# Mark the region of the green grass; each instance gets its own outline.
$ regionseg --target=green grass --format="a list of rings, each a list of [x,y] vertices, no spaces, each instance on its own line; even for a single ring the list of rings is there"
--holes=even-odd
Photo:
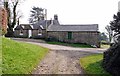
[[[86,57],[81,58],[80,61],[81,66],[85,71],[87,74],[106,74],[110,75],[102,68],[102,64],[103,54],[93,54],[95,55],[91,55]]]
[[[108,49],[110,46],[111,45],[105,44],[101,44],[101,48],[106,49]]]
[[[46,48],[45,48],[35,45],[22,42],[17,42],[9,39],[3,38],[2,39],[2,66],[3,74],[27,74],[31,73],[31,72],[38,64],[43,57],[48,53],[48,49]]]
[[[60,42],[47,42],[48,44],[52,44],[61,45],[74,47],[87,48],[94,48],[92,46],[85,44],[72,43],[68,43]]]
[[[1,76],[2,72],[2,38],[0,36],[0,76]]]

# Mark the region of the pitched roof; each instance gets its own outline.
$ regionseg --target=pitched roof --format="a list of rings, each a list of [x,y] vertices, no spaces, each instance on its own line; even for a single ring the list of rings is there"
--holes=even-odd
[[[54,25],[49,25],[47,31],[98,31],[98,24],[86,24],[82,25],[84,24],[78,25],[56,25],[52,24]]]
[[[39,29],[40,26],[42,28],[40,29],[45,29],[46,27],[46,22],[48,26],[49,24],[50,26],[50,20],[41,20],[37,22],[38,23],[32,24],[33,28],[34,29]]]
[[[22,24],[18,25],[15,29],[16,30],[21,30],[19,29],[27,30],[31,30],[33,28],[29,25],[31,24]]]

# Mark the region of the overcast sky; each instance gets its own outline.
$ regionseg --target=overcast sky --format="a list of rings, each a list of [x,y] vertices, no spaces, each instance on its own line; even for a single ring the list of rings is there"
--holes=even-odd
[[[30,15],[30,11],[33,6],[35,6],[45,8],[47,9],[47,18],[49,19],[53,18],[54,14],[57,14],[58,16],[59,22],[62,24],[99,24],[99,30],[103,32],[105,31],[105,26],[108,25],[111,20],[113,20],[113,14],[116,14],[118,11],[118,1],[120,0],[26,0],[19,6],[19,10],[21,10],[23,14],[23,18],[21,18],[20,22],[23,23],[29,23],[28,20],[28,19]]]

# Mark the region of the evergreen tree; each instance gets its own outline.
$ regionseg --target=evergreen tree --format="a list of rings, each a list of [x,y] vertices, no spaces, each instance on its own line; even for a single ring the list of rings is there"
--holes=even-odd
[[[33,23],[33,24],[39,21],[40,20],[44,20],[45,16],[44,18],[45,15],[44,10],[45,9],[37,7],[33,7],[31,11],[30,10],[31,14],[29,19],[29,23]]]
[[[103,65],[104,69],[114,76],[120,76],[120,12],[118,12],[116,16],[115,14],[113,17],[114,20],[110,22],[110,26],[112,30],[113,32],[114,30],[114,37],[113,35],[114,39],[114,42],[108,50],[104,52]]]

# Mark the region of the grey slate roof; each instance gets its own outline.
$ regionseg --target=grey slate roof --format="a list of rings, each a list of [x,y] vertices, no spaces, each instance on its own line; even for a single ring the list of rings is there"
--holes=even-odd
[[[46,22],[48,26],[49,24],[50,26],[50,20],[40,20],[40,21],[34,24],[32,24],[33,28],[31,29],[39,29],[40,25],[44,28],[41,29],[45,29],[46,27]]]
[[[14,29],[17,30],[24,29],[22,30],[26,29],[25,30],[40,29],[45,29],[46,27],[46,22],[47,24],[47,31],[98,31],[98,24],[87,24],[73,25],[60,25],[59,21],[57,20],[41,20],[35,24],[29,25],[31,24],[23,24],[19,25]]]
[[[98,24],[93,24],[79,25],[56,25],[52,24],[54,25],[49,25],[47,31],[98,31]]]
[[[22,24],[18,25],[15,29],[16,30],[21,30],[19,29],[27,30],[31,30],[32,29],[30,25],[31,24]]]

